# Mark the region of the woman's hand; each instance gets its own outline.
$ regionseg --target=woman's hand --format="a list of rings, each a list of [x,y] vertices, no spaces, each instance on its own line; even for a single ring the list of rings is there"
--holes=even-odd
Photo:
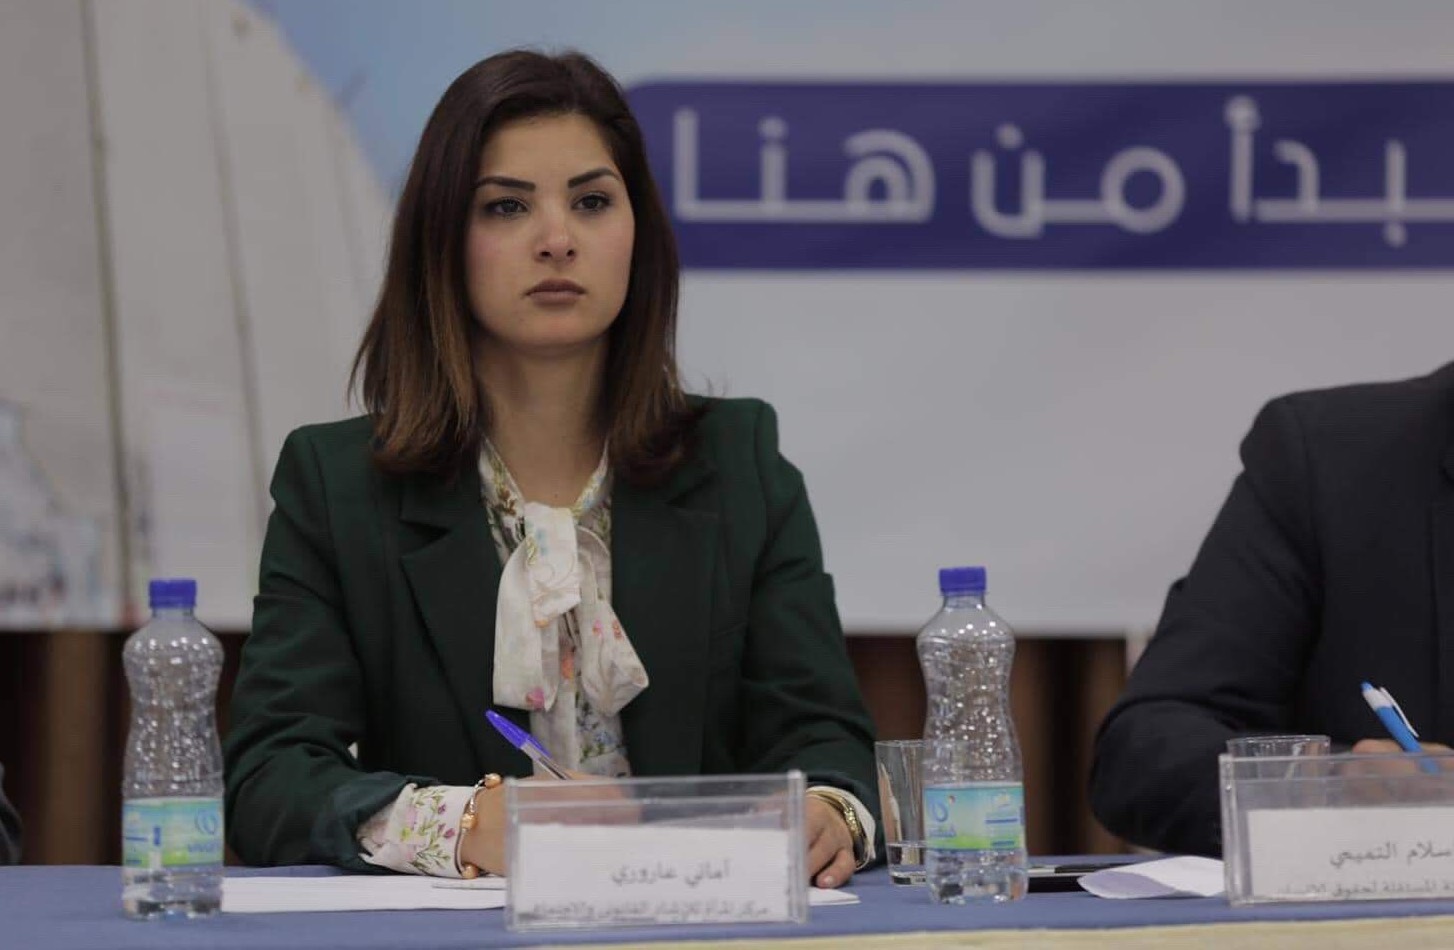
[[[463,837],[459,846],[459,862],[475,865],[481,873],[506,874],[507,862],[505,851],[506,807],[505,800],[505,787],[503,783],[494,787],[478,791],[476,797],[475,825]],[[522,780],[529,782],[555,782],[560,780],[547,776],[533,776]],[[595,778],[587,774],[567,769],[568,774],[572,780]]]
[[[506,874],[505,835],[506,822],[505,789],[503,783],[491,788],[478,790],[475,799],[475,822],[472,828],[464,832],[460,842],[458,856],[460,864],[473,864],[481,873]]]
[[[835,888],[847,883],[854,873],[855,861],[852,835],[842,816],[830,805],[812,796],[807,796],[806,803],[807,838],[809,843],[808,866],[812,883],[818,887]]]

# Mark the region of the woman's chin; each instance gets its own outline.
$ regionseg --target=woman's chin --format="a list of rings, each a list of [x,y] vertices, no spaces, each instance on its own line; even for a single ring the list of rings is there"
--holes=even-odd
[[[557,359],[589,356],[606,343],[606,335],[604,330],[592,332],[559,332],[564,328],[557,328],[557,332],[531,334],[512,339],[498,340],[502,350],[516,355],[538,359]]]

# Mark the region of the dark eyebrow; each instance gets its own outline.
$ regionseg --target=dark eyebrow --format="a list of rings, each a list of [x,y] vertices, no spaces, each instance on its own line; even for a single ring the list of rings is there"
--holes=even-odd
[[[605,167],[599,167],[573,177],[567,181],[567,186],[572,189],[580,185],[600,177],[607,176],[615,178],[619,181],[619,176],[609,168]]]
[[[531,182],[499,175],[490,175],[480,178],[475,184],[475,190],[487,184],[495,184],[507,188],[525,191],[534,191],[536,186]]]
[[[494,184],[510,189],[533,192],[537,186],[532,182],[499,175],[488,175],[479,179],[474,186],[477,189],[487,184]],[[619,179],[618,175],[609,168],[602,166],[570,178],[567,182],[567,188],[572,189],[600,177],[607,176]]]

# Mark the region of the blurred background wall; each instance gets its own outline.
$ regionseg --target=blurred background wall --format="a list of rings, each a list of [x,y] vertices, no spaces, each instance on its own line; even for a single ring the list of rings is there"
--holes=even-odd
[[[0,632],[0,762],[28,824],[27,861],[115,861],[118,768],[126,715],[118,636],[140,621],[148,577],[181,574],[199,579],[202,618],[225,637],[224,703],[249,615],[272,462],[291,427],[347,415],[346,370],[378,287],[391,203],[427,114],[452,77],[483,56],[510,46],[577,47],[596,57],[629,88],[684,247],[681,358],[693,387],[772,400],[782,417],[784,450],[806,473],[859,676],[883,736],[917,735],[924,704],[910,637],[935,606],[934,569],[948,563],[987,563],[993,604],[1021,631],[1014,706],[1025,746],[1032,851],[1115,850],[1086,812],[1083,790],[1092,733],[1237,470],[1236,444],[1262,401],[1294,388],[1424,373],[1454,356],[1454,323],[1445,312],[1454,281],[1454,146],[1454,7],[1432,0],[924,2],[449,2],[445,0],[3,0],[0,5]],[[987,197],[974,198],[975,153],[997,173]],[[1254,103],[1260,125],[1238,127],[1227,110],[1238,99]],[[1236,182],[1238,128],[1247,131],[1248,181]],[[1035,154],[1044,172],[1037,219],[1028,196]],[[844,190],[862,168],[857,210]]]
[[[297,424],[344,415],[346,370],[379,282],[390,201],[348,121],[268,17],[233,2],[11,2],[0,5],[0,403],[0,628],[0,749],[9,788],[28,824],[25,857],[32,861],[115,861],[118,768],[126,714],[118,636],[144,616],[146,580],[160,574],[194,575],[208,595],[207,620],[226,634],[233,664],[254,587],[270,467],[285,434]]]

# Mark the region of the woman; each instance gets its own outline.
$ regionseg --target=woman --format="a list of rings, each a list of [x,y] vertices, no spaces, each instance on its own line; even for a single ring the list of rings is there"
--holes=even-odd
[[[355,363],[368,416],[294,431],[279,459],[253,623],[234,697],[226,753],[229,839],[249,863],[323,862],[447,876],[504,870],[502,774],[529,775],[530,763],[491,729],[482,714],[492,705],[532,731],[568,767],[592,775],[778,772],[797,767],[809,775],[809,867],[818,886],[839,886],[872,856],[872,734],[846,653],[800,474],[778,454],[774,413],[760,401],[689,399],[679,387],[674,351],[678,267],[674,241],[647,164],[639,130],[616,83],[585,56],[508,52],[480,62],[452,83],[426,126],[399,203],[383,290]]]

